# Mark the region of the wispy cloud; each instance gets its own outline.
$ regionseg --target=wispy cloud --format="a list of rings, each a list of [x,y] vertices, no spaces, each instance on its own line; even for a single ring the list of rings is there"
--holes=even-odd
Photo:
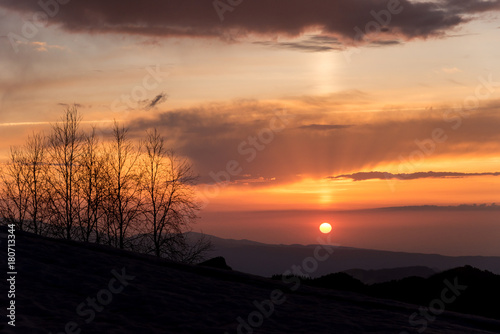
[[[57,45],[51,45],[45,42],[34,41],[29,43],[31,45],[36,48],[34,49],[39,52],[46,52],[51,49],[63,50],[67,49],[65,47]]]
[[[25,45],[29,47],[32,47],[35,51],[40,52],[47,52],[50,50],[64,50],[68,49],[66,47],[54,44],[48,44],[47,42],[35,41],[24,41],[18,40],[15,42],[19,45]],[[0,6],[1,8],[1,3]]]
[[[53,120],[55,121],[32,122],[18,122],[0,123],[0,127],[15,127],[13,126],[20,127],[26,126],[41,125],[50,125],[54,124],[58,122],[58,120]],[[86,121],[81,121],[82,124],[95,124],[108,123],[112,123],[116,120],[84,120]]]
[[[77,108],[83,108],[84,106],[80,104],[76,103],[71,104],[65,103],[61,103],[63,102],[59,103],[56,105],[62,106],[66,108],[71,107],[69,106],[73,106]]]
[[[466,87],[467,87],[467,85],[457,80],[450,78],[448,78],[447,81],[459,86]]]
[[[375,40],[377,41],[372,41],[369,45],[369,46],[374,47],[382,47],[387,46],[398,45],[402,44],[402,42],[398,40]]]
[[[308,125],[303,125],[298,128],[300,129],[313,130],[326,131],[344,129],[351,127],[353,125],[333,124],[312,124]]]
[[[311,36],[304,40],[298,41],[290,41],[286,42],[274,41],[258,41],[253,43],[271,47],[283,49],[287,49],[299,51],[310,52],[319,52],[336,51],[343,50],[344,48],[341,42],[337,38],[328,36],[321,36],[319,35],[315,36]]]
[[[463,71],[456,67],[449,67],[451,68],[444,67],[446,68],[442,68],[441,71],[448,74],[452,74],[461,72]]]
[[[449,172],[435,172],[431,171],[427,172],[405,173],[394,174],[386,172],[373,171],[371,172],[361,172],[350,174],[345,174],[333,176],[328,177],[328,179],[350,179],[354,181],[363,181],[376,179],[383,180],[390,180],[394,179],[401,180],[411,180],[429,178],[459,178],[479,176],[500,176],[500,172],[471,173]]]
[[[155,107],[157,105],[162,103],[166,100],[168,96],[166,93],[162,92],[149,101],[146,101],[146,109],[148,110]]]

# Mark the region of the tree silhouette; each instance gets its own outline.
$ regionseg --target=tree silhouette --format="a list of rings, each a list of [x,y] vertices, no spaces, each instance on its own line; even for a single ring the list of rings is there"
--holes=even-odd
[[[42,134],[37,133],[29,137],[24,152],[24,164],[27,170],[26,181],[28,188],[28,194],[27,217],[31,224],[30,229],[36,234],[42,234],[46,228],[43,224],[43,221],[47,215],[48,203],[48,166],[46,162],[46,141]]]
[[[105,214],[104,205],[108,183],[106,180],[106,156],[100,148],[100,143],[96,133],[96,128],[92,127],[91,131],[85,134],[83,139],[82,150],[80,161],[80,186],[81,196],[83,200],[83,206],[79,221],[80,233],[80,237],[83,241],[88,242],[93,240],[98,243],[101,241],[100,224]]]
[[[28,184],[26,179],[27,173],[27,167],[24,162],[23,152],[18,148],[11,146],[9,162],[2,168],[1,177],[2,187],[0,209],[2,216],[9,224],[16,224],[16,228],[22,231],[25,229],[25,218],[27,213],[28,199]]]
[[[67,109],[60,121],[53,125],[50,135],[34,134],[29,137],[25,145],[19,148],[12,147],[9,162],[3,167],[0,181],[0,213],[7,222],[16,224],[20,230],[27,230],[39,234],[48,234],[55,237],[107,244],[122,249],[130,249],[185,262],[199,261],[212,245],[204,236],[197,240],[189,240],[186,234],[195,220],[200,207],[195,200],[194,186],[197,178],[189,161],[177,155],[165,146],[165,140],[156,129],[148,131],[145,138],[138,144],[132,140],[126,127],[115,121],[111,139],[102,142],[97,138],[95,126],[86,132],[81,129],[82,118],[74,105]]]
[[[107,218],[106,230],[109,242],[120,249],[124,249],[129,229],[134,227],[134,222],[138,221],[142,212],[143,204],[140,189],[141,176],[138,162],[139,158],[139,150],[128,137],[128,131],[124,126],[120,126],[115,120],[113,131],[113,138],[107,153],[107,160],[106,177],[108,181],[108,189],[106,210]]]
[[[50,182],[51,222],[54,227],[59,227],[54,231],[60,234],[67,239],[73,239],[74,229],[78,221],[80,210],[80,197],[78,193],[79,178],[79,161],[81,154],[82,140],[83,136],[79,129],[81,118],[76,107],[74,106],[67,109],[60,121],[52,126],[52,132],[49,138],[49,157],[51,166],[50,171],[49,184]]]
[[[182,233],[196,217],[196,213],[199,208],[193,199],[193,192],[191,187],[197,179],[188,160],[178,158],[173,151],[165,149],[165,139],[155,130],[148,131],[146,139],[143,143],[145,153],[142,163],[142,181],[145,201],[143,213],[145,221],[145,227],[151,239],[152,251],[155,255],[180,260],[185,253],[186,242],[185,237]]]
[[[12,147],[9,161],[2,170],[1,177],[2,190],[0,194],[0,213],[8,222],[17,224],[17,228],[20,230],[28,229],[36,234],[41,234],[44,227],[42,223],[47,209],[47,172],[48,170],[46,162],[46,141],[42,134],[37,133],[33,133],[22,147]]]

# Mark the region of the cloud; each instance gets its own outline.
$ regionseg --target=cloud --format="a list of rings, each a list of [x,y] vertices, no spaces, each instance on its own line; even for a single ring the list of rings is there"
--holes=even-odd
[[[500,176],[500,172],[471,173],[449,172],[433,172],[431,171],[427,172],[405,173],[395,174],[384,172],[373,171],[371,172],[361,172],[350,174],[346,174],[334,176],[326,177],[332,179],[350,179],[354,181],[361,181],[377,179],[382,180],[396,179],[399,180],[411,180],[427,178],[460,178],[478,176]]]
[[[157,105],[167,100],[168,95],[163,92],[159,94],[156,97],[149,101],[145,101],[147,102],[146,110],[148,110],[155,107]]]
[[[462,70],[461,70],[456,67],[451,67],[453,68],[442,68],[441,71],[448,74],[452,74],[462,72]]]
[[[447,121],[443,118],[448,110],[436,108],[432,110],[406,112],[392,111],[372,113],[349,111],[343,112],[350,100],[346,98],[342,103],[328,96],[323,101],[318,97],[311,99],[304,97],[290,101],[285,105],[262,101],[244,100],[227,103],[209,103],[182,109],[175,109],[135,118],[130,121],[131,133],[139,138],[148,129],[155,127],[167,137],[169,146],[193,161],[202,182],[210,182],[209,172],[225,171],[228,161],[237,161],[243,169],[241,175],[235,176],[232,181],[244,179],[243,174],[269,179],[275,177],[277,183],[297,181],[299,173],[305,177],[323,178],[330,175],[342,175],[346,171],[367,170],[381,164],[401,163],[400,157],[407,160],[413,152],[420,149],[418,144],[430,138],[435,129],[442,128],[448,140],[432,147],[432,154],[425,155],[424,162],[442,159],[451,160],[464,158],[490,157],[500,150],[500,117],[497,112],[498,104],[493,103],[463,119],[460,128],[454,130],[456,113],[449,114]],[[240,153],[239,147],[249,148],[249,138],[259,138],[259,133],[265,133],[269,128],[277,110],[282,108],[293,116],[282,130],[265,139],[266,143],[256,154],[255,159],[247,162],[248,155]],[[324,109],[334,113],[311,113],[314,108]],[[349,95],[356,99],[358,95],[340,94],[334,96]],[[454,173],[448,177],[462,177]]]
[[[370,42],[369,46],[372,47],[380,47],[389,46],[398,45],[402,44],[402,42],[398,40],[377,40]]]
[[[320,0],[276,0],[271,3],[266,0],[245,1],[223,14],[222,23],[212,1],[200,0],[183,1],[163,0],[145,0],[140,2],[129,0],[88,0],[86,1],[71,1],[63,5],[58,5],[58,10],[50,9],[50,23],[58,25],[69,32],[100,33],[115,33],[135,35],[166,37],[212,37],[232,40],[251,35],[296,37],[312,31],[320,31],[322,35],[327,35],[347,43],[357,40],[355,27],[365,32],[370,28],[375,31],[375,39],[371,38],[370,42],[377,41],[382,46],[384,41],[403,40],[444,36],[467,22],[477,18],[477,14],[500,10],[500,0],[481,1],[473,0],[446,0],[431,2],[417,2],[406,0],[398,0],[397,13],[386,17],[388,1],[374,0],[358,0],[342,1]],[[38,0],[17,0],[15,1],[1,1],[0,7],[24,13],[42,11]],[[299,50],[320,51],[331,46],[321,46],[304,43],[278,44],[278,46]],[[377,22],[383,23],[377,26]]]
[[[57,103],[57,105],[62,106],[66,108],[72,107],[73,106],[77,108],[84,108],[84,106],[80,104],[76,103],[71,104],[63,103]]]
[[[45,42],[33,41],[35,42],[30,42],[29,44],[35,47],[35,50],[39,52],[46,52],[50,49],[65,50],[66,48],[62,46],[56,45],[50,45]]]
[[[54,44],[53,45],[46,43],[48,42],[34,41],[25,41],[17,40],[15,43],[18,45],[24,45],[31,46],[35,51],[40,52],[47,52],[50,50],[59,50],[63,51],[68,49],[66,47]]]
[[[496,211],[500,210],[500,206],[495,203],[477,203],[473,204],[464,204],[449,206],[428,205],[414,206],[387,207],[370,209],[352,210],[355,211],[361,212],[378,211],[468,211],[472,210],[477,211]]]
[[[368,104],[373,101],[373,97],[369,94],[365,92],[358,90],[347,90],[320,96],[307,95],[300,97],[300,102],[304,103],[308,107],[314,107],[324,109],[335,107],[354,105],[359,105]]]
[[[233,182],[233,184],[237,184],[250,185],[261,185],[268,184],[273,182],[277,179],[275,178],[253,177],[248,175],[244,175],[242,179],[239,179]]]
[[[304,125],[299,127],[301,129],[315,130],[324,131],[336,130],[348,128],[352,126],[353,125],[345,125],[327,124],[312,124],[308,125]]]
[[[447,81],[459,86],[465,87],[469,87],[467,85],[459,81],[454,79],[448,78]]]
[[[256,44],[273,47],[276,48],[293,50],[307,52],[316,52],[339,51],[344,49],[341,42],[337,38],[333,37],[316,35],[317,36],[311,36],[304,40],[300,41],[291,42],[263,41],[258,41],[253,43]]]

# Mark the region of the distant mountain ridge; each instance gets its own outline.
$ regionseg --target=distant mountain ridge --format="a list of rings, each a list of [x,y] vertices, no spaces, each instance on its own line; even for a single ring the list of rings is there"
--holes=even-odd
[[[447,256],[435,254],[425,254],[385,251],[332,246],[334,251],[326,261],[320,262],[317,269],[310,273],[310,277],[318,277],[332,273],[350,270],[355,268],[363,270],[375,270],[414,267],[427,267],[437,272],[468,265],[484,270],[490,271],[496,274],[500,274],[500,256]],[[214,246],[214,250],[209,253],[208,257],[222,256],[233,269],[239,271],[267,277],[284,272],[294,266],[300,265],[306,259],[314,255],[314,251],[317,245],[280,245],[266,244],[248,240],[225,239],[214,236],[209,236]],[[200,234],[191,232],[190,237],[197,238]]]

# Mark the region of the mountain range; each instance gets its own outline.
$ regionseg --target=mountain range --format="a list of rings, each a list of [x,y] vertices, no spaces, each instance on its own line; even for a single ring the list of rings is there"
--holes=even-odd
[[[319,261],[316,269],[306,274],[310,277],[318,277],[332,273],[354,269],[369,270],[389,269],[399,271],[399,273],[386,272],[388,279],[395,279],[415,275],[415,267],[428,267],[424,269],[428,276],[434,272],[438,272],[453,268],[469,265],[482,270],[487,270],[500,275],[500,256],[447,256],[436,254],[425,254],[363,249],[331,245],[333,251],[325,261]],[[313,256],[318,245],[280,245],[266,244],[248,240],[225,239],[213,236],[208,236],[213,245],[213,249],[210,253],[209,257],[223,256],[229,266],[238,271],[266,277],[284,273],[294,267],[302,266],[305,260]],[[198,238],[199,234],[191,232],[190,238]],[[407,273],[398,268],[406,268],[411,267]],[[381,282],[377,278],[374,282]],[[426,277],[422,274],[417,276]]]

